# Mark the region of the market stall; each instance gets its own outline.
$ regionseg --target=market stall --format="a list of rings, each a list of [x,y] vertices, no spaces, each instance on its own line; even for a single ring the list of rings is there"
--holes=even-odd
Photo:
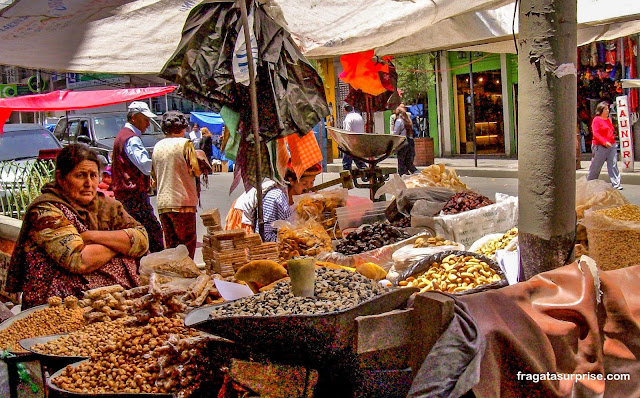
[[[637,299],[617,283],[632,284],[640,250],[636,250],[640,210],[602,181],[579,181],[577,194],[581,236],[575,250],[594,256],[527,281],[518,283],[517,201],[505,196],[493,201],[472,190],[453,170],[437,164],[414,176],[392,178],[377,194],[393,194],[393,200],[348,206],[348,189],[330,189],[302,195],[295,200],[293,218],[280,226],[277,243],[263,242],[258,234],[222,230],[219,212],[215,208],[201,214],[208,231],[204,243],[205,271],[196,268],[183,247],[149,255],[141,260],[141,286],[126,290],[116,285],[85,291],[81,297],[51,298],[47,306],[34,308],[0,325],[0,348],[41,360],[50,396],[92,396],[109,393],[119,397],[134,397],[144,394],[184,397],[213,396],[236,397],[248,392],[260,396],[433,396],[437,390],[445,396],[492,396],[534,389],[544,396],[563,396],[569,391],[635,391],[635,383],[565,384],[550,380],[537,384],[527,379],[509,380],[523,373],[603,374],[634,371],[623,350],[602,343],[599,334],[628,346],[639,337],[634,328],[621,335],[618,329],[621,324],[639,324],[634,314]],[[593,361],[581,361],[580,353],[594,351],[603,353]],[[606,314],[596,311],[596,301],[606,302]],[[536,341],[541,350],[523,346],[524,341]],[[541,304],[564,309],[560,312],[542,310]],[[614,329],[597,329],[600,322],[608,322]],[[571,330],[590,329],[586,338]],[[311,283],[311,290],[304,294],[300,287]],[[508,320],[499,308],[509,308]],[[503,360],[507,349],[513,360]],[[600,290],[592,282],[600,279]],[[444,369],[442,356],[449,358]],[[567,319],[566,311],[577,313]]]

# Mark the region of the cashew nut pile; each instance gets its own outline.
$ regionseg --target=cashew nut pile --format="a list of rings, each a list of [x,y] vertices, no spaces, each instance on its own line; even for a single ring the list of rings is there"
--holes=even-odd
[[[458,245],[454,242],[450,241],[439,235],[433,237],[425,237],[417,238],[414,244],[414,248],[430,247],[437,246],[453,246]]]
[[[513,228],[505,233],[502,237],[491,240],[486,243],[475,251],[488,257],[494,257],[497,250],[505,249],[513,239],[515,239],[518,235],[518,228]]]
[[[49,307],[34,312],[21,319],[18,319],[5,329],[0,332],[0,350],[6,350],[7,348],[14,352],[25,352],[20,346],[18,341],[23,339],[56,334],[66,333],[80,329],[85,325],[83,314],[84,310],[77,307],[77,298],[73,297],[69,297],[65,298],[63,307],[62,300],[58,297],[53,297],[49,299]]]
[[[440,262],[434,262],[428,270],[416,276],[412,276],[403,281],[398,282],[399,286],[416,287],[420,288],[422,292],[434,290],[439,291],[453,293],[459,292],[494,282],[499,282],[502,278],[487,263],[477,258],[470,256],[458,256],[453,254],[446,257]]]
[[[204,350],[208,339],[195,330],[186,328],[181,319],[151,318],[146,326],[127,330],[116,338],[105,345],[101,346],[90,356],[90,360],[75,366],[67,366],[61,375],[51,380],[55,385],[67,391],[86,394],[125,393],[179,393],[186,398],[199,386],[201,361],[205,360]]]

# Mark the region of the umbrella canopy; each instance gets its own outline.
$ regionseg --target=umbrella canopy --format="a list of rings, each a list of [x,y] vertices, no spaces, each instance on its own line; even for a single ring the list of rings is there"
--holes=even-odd
[[[10,115],[12,111],[61,111],[99,107],[160,96],[171,92],[175,90],[176,86],[167,86],[163,87],[152,87],[108,90],[88,91],[75,91],[61,90],[48,93],[3,99],[0,99],[0,131]]]
[[[212,134],[220,135],[224,126],[224,122],[220,114],[213,112],[190,112],[190,122],[194,123],[198,123],[199,127],[207,127]]]

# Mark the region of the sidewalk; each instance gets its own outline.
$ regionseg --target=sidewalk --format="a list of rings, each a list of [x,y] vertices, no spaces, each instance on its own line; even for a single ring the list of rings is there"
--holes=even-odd
[[[459,176],[491,178],[518,178],[518,159],[490,158],[486,158],[478,159],[478,167],[474,167],[474,158],[435,158],[435,164],[444,164],[448,167],[453,167]],[[621,170],[621,181],[623,185],[640,185],[640,162],[635,162],[635,171],[626,173]],[[581,164],[582,168],[576,171],[576,177],[579,178],[587,175],[591,161],[582,160]],[[327,172],[338,172],[342,170],[342,166],[341,159],[335,159],[333,163],[328,165]],[[383,167],[397,167],[397,159],[392,158],[383,160],[379,165]],[[605,181],[609,181],[606,164],[602,167],[600,178]],[[621,164],[619,161],[618,165],[620,168]]]

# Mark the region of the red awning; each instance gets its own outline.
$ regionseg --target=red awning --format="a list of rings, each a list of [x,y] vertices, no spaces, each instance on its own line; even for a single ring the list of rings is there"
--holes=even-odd
[[[88,91],[75,91],[61,90],[43,94],[39,94],[12,98],[0,99],[0,133],[6,121],[9,117],[12,111],[61,111],[92,108],[145,99],[158,96],[164,95],[175,90],[177,86],[167,86],[163,87],[155,87],[120,89]]]

